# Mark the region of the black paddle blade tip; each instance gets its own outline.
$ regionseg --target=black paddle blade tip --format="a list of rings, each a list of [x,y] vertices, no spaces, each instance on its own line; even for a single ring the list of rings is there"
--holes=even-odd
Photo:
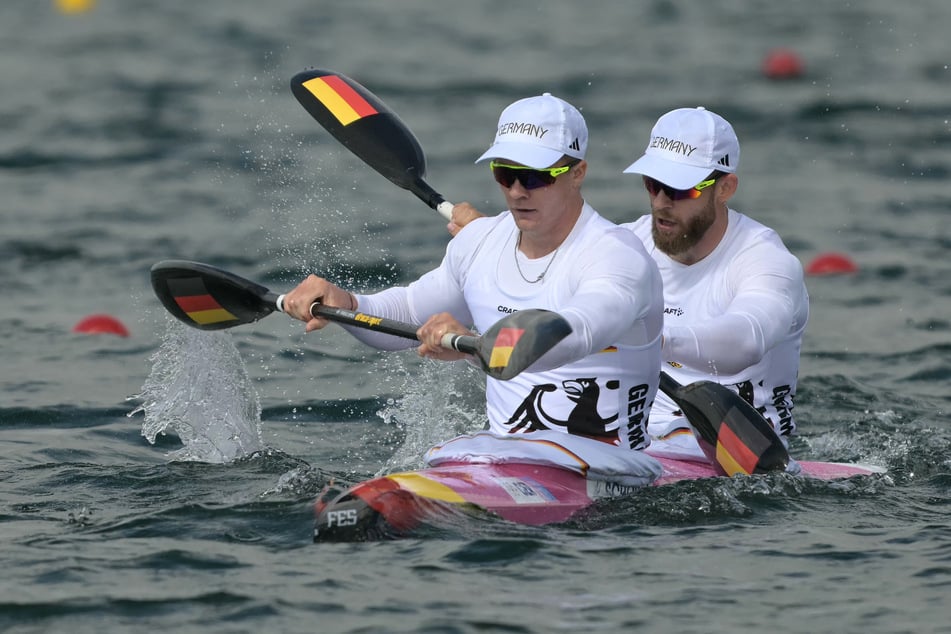
[[[151,282],[155,294],[169,313],[187,325],[200,330],[219,330],[256,321],[276,310],[275,296],[266,288],[210,265],[184,260],[166,260],[153,265],[150,272]]]
[[[378,97],[352,78],[331,70],[314,69],[297,73],[290,81],[292,93],[309,114],[343,145],[370,166],[399,187],[412,191],[431,206],[436,206],[428,199],[436,192],[424,191],[428,188],[423,181],[426,169],[426,160],[419,142],[406,125]]]
[[[699,381],[682,387],[665,373],[661,373],[661,387],[679,406],[693,429],[697,441],[707,458],[726,475],[745,474],[762,474],[774,471],[784,471],[790,462],[790,457],[784,444],[769,422],[751,405],[727,387],[711,381]]]

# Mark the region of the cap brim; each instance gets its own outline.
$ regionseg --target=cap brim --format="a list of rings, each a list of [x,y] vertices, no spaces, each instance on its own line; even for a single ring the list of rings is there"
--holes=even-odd
[[[648,155],[644,155],[625,169],[622,173],[633,173],[645,175],[675,189],[684,190],[691,188],[706,178],[713,170],[708,167],[701,167],[691,166]]]
[[[547,168],[559,161],[564,154],[560,151],[537,146],[533,146],[522,143],[497,143],[491,147],[474,162],[478,163],[490,159],[500,159],[538,169]]]

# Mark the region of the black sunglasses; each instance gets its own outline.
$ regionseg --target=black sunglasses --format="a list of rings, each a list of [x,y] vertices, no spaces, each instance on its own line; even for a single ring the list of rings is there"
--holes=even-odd
[[[512,187],[517,180],[526,190],[533,190],[553,184],[558,176],[567,172],[581,160],[576,160],[564,166],[539,169],[528,167],[507,164],[495,161],[490,161],[490,167],[496,182],[507,188]]]

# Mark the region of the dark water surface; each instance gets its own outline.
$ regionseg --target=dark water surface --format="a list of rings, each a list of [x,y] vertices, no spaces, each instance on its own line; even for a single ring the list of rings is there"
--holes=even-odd
[[[0,632],[678,632],[951,632],[947,599],[951,586],[951,229],[951,56],[947,35],[951,6],[944,0],[846,2],[426,2],[418,0],[172,2],[101,0],[85,13],[65,14],[52,2],[17,0],[0,4],[0,219],[0,536]],[[309,67],[331,68],[355,77],[383,98],[417,134],[429,159],[428,181],[452,201],[468,200],[493,213],[503,202],[484,167],[471,164],[489,143],[499,110],[516,99],[549,90],[583,108],[592,134],[587,198],[607,216],[625,222],[647,209],[637,178],[619,172],[640,153],[655,117],[675,107],[703,104],[732,120],[742,141],[741,188],[733,206],[775,227],[805,264],[827,250],[848,254],[860,267],[856,275],[809,278],[813,312],[804,346],[795,455],[812,460],[858,461],[888,467],[888,476],[824,484],[781,477],[696,482],[649,490],[611,502],[562,527],[528,528],[498,523],[438,527],[414,540],[366,544],[312,544],[311,501],[328,478],[357,479],[389,469],[415,467],[428,444],[479,425],[480,376],[475,371],[420,362],[410,353],[385,356],[361,347],[334,328],[308,337],[280,314],[223,335],[189,331],[169,321],[148,287],[148,267],[166,257],[207,261],[283,291],[312,270],[367,290],[410,280],[438,262],[447,239],[440,217],[348,154],[305,113],[287,89],[290,76]],[[799,81],[769,81],[759,68],[768,51],[777,45],[795,48],[807,68]],[[109,313],[130,328],[129,338],[72,334],[73,324],[93,313]]]

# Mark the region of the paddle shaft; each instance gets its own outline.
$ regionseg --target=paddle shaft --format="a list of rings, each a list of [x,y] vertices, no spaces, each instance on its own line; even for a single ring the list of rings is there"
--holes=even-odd
[[[255,322],[275,312],[283,312],[284,295],[279,295],[261,285],[208,264],[183,260],[165,260],[152,266],[150,273],[153,290],[168,311],[185,324],[201,330],[219,330]],[[440,346],[471,355],[478,360],[485,374],[499,380],[510,380],[528,368],[571,332],[571,326],[563,317],[551,311],[526,308],[501,319],[478,337],[470,333],[444,335],[440,340]],[[315,303],[309,312],[313,316],[364,329],[418,341],[419,326],[367,314],[357,310],[346,310]]]
[[[312,316],[355,327],[418,341],[417,327],[406,323],[382,317],[370,315],[357,311],[328,306],[316,302],[311,305],[310,312]],[[468,354],[480,354],[479,338],[472,335],[463,335],[447,333],[441,340],[441,346]],[[269,292],[262,299],[273,303],[280,312],[284,312],[283,303],[284,294],[280,295]]]
[[[420,177],[410,182],[405,184],[405,188],[415,195],[419,199],[437,211],[439,215],[448,220],[452,220],[452,209],[455,205],[447,200]],[[403,183],[393,183],[400,187],[404,187]],[[398,136],[394,142],[400,142]],[[408,129],[407,134],[411,134]]]
[[[451,220],[454,204],[448,201],[422,179],[418,179],[408,186],[409,191],[410,191],[430,207],[435,210],[447,220]]]
[[[665,372],[661,371],[660,374],[660,379],[659,386],[660,390],[669,396],[673,397],[673,396],[681,386],[681,385]]]

